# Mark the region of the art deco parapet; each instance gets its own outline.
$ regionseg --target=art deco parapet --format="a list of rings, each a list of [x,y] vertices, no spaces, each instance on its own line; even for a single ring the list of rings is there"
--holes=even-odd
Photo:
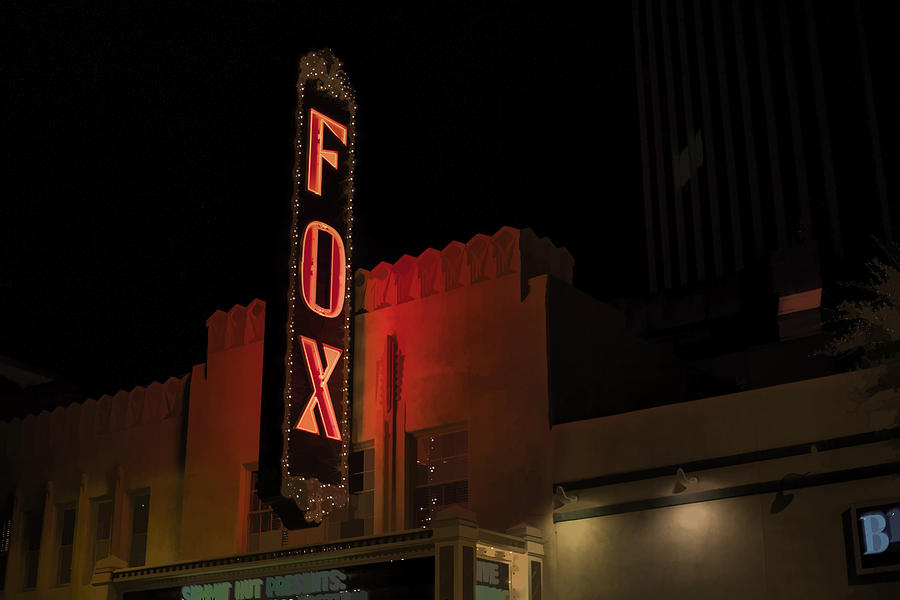
[[[238,305],[233,306],[227,313],[219,309],[207,320],[208,338],[207,355],[233,347],[249,344],[263,339],[265,328],[265,302],[256,298],[248,306]]]
[[[564,248],[558,248],[547,238],[538,238],[532,230],[503,227],[492,236],[477,234],[466,244],[454,240],[441,251],[429,247],[417,257],[405,255],[393,264],[382,262],[371,270],[357,269],[354,280],[356,311],[371,311],[517,273],[523,282],[534,276],[548,274],[571,284],[574,261],[572,255]]]
[[[83,406],[89,411],[94,403],[96,403],[94,425],[94,433],[101,434],[144,425],[181,415],[188,384],[188,375],[179,378],[171,377],[165,383],[155,382],[146,387],[139,386],[129,391],[119,391],[113,396],[105,395],[96,400],[88,399]]]
[[[0,423],[0,439],[4,439],[7,456],[32,456],[41,453],[51,453],[78,446],[80,440],[146,425],[181,416],[189,383],[189,375],[178,378],[172,377],[164,382],[154,382],[145,387],[139,386],[129,391],[119,391],[114,396],[104,395],[97,399],[88,399],[81,403],[73,403],[66,407],[57,407],[52,412],[44,411],[39,414]]]

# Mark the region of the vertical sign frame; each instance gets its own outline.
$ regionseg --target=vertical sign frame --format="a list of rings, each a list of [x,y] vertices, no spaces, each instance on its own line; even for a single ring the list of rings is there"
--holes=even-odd
[[[356,108],[354,90],[331,49],[310,52],[300,59],[297,93],[295,152],[289,233],[277,253],[282,264],[274,264],[277,283],[267,304],[260,425],[259,496],[276,510],[286,527],[293,529],[318,525],[328,513],[347,504],[347,463],[350,445],[352,317],[352,269],[353,178]]]

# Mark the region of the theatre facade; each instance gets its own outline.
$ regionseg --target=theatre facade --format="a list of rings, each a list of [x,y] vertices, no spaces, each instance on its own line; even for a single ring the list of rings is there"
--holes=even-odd
[[[347,502],[314,526],[289,530],[257,494],[266,305],[260,301],[214,313],[207,322],[207,360],[182,377],[0,423],[4,456],[3,598],[247,599],[252,598],[471,598],[822,597],[888,598],[898,595],[898,497],[897,407],[890,394],[867,396],[861,392],[874,373],[853,372],[673,403],[688,379],[666,349],[629,335],[620,312],[572,288],[572,255],[528,230],[505,229],[356,273]]]
[[[573,288],[573,256],[528,229],[509,228],[357,271],[352,270],[353,172],[356,104],[340,63],[328,50],[301,58],[296,123],[295,186],[279,252],[284,278],[261,300],[217,312],[208,319],[206,362],[166,381],[0,422],[0,587],[3,599],[242,600],[374,600],[400,598],[446,600],[540,600],[546,598],[900,598],[900,456],[897,393],[866,393],[877,373],[809,370],[810,358],[796,350],[815,346],[822,288],[767,297],[754,310],[783,334],[778,343],[692,360],[677,352],[677,335],[638,336],[633,310],[599,301]],[[726,305],[711,287],[709,297],[649,302],[657,320],[685,308]]]

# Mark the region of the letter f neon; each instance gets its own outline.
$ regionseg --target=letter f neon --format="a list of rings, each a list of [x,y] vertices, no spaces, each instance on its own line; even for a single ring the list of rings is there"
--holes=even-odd
[[[347,127],[328,117],[314,109],[310,109],[309,124],[308,156],[307,171],[307,189],[317,195],[322,195],[322,161],[326,162],[333,168],[338,169],[338,152],[334,150],[327,150],[323,148],[324,130],[326,126],[346,147],[347,141]]]

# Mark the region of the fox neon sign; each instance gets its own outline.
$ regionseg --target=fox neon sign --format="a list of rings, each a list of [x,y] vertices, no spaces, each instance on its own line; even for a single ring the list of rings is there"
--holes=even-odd
[[[344,291],[346,280],[346,249],[339,233],[335,228],[321,221],[312,221],[306,226],[301,244],[300,274],[301,294],[307,309],[328,319],[341,315],[344,305]],[[316,407],[323,422],[324,435],[330,439],[341,441],[341,435],[328,386],[329,381],[343,350],[321,343],[326,359],[326,365],[324,369],[319,354],[319,342],[312,338],[300,335],[308,376],[313,390],[294,428],[319,436],[319,429],[314,413]],[[309,109],[309,119],[308,166],[306,180],[307,190],[317,195],[322,196],[322,163],[326,162],[334,168],[338,168],[338,151],[324,149],[323,140],[325,127],[335,134],[345,146],[347,139],[347,127],[328,117],[315,109]],[[330,272],[328,278],[329,301],[327,307],[320,304],[317,295],[320,233],[325,233],[331,238],[330,249]]]
[[[276,302],[267,303],[267,326],[264,351],[263,388],[260,425],[259,482],[260,498],[273,506],[289,529],[314,525],[347,501],[347,463],[349,452],[352,331],[350,269],[352,242],[352,203],[356,104],[354,93],[337,57],[329,50],[317,50],[300,59],[294,165],[294,187],[291,201],[288,243],[278,250],[287,261],[287,278],[277,280]]]

